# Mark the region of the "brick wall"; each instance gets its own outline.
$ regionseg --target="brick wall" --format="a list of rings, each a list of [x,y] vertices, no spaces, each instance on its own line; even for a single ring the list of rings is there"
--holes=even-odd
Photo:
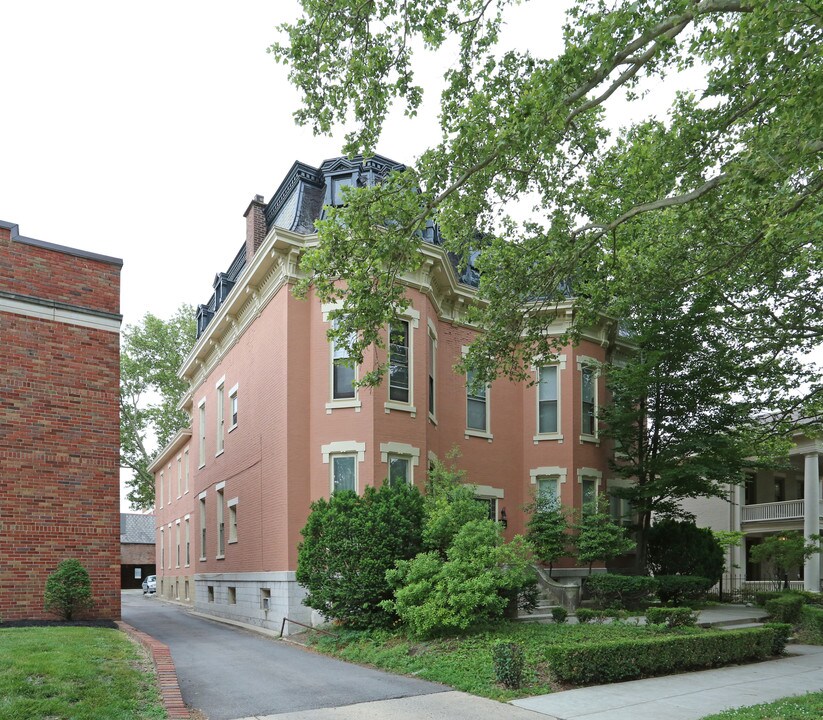
[[[2,620],[54,618],[43,610],[43,591],[47,577],[64,558],[78,558],[90,572],[95,604],[91,616],[108,619],[120,616],[119,573],[119,334],[111,329],[103,330],[31,316],[24,311],[0,313],[0,478],[0,616]],[[119,311],[119,265],[32,246],[13,241],[0,243],[0,291],[113,314]]]

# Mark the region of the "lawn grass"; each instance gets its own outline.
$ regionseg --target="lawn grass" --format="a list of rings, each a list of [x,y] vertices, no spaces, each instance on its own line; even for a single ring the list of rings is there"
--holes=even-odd
[[[705,717],[701,720],[819,720],[823,715],[823,691],[800,696],[787,698],[771,703],[725,711]]]
[[[582,642],[594,639],[617,639],[642,636],[654,631],[646,627],[623,623],[572,625],[548,625],[525,623],[502,622],[493,626],[465,635],[421,641],[408,638],[402,634],[383,631],[354,631],[336,630],[330,635],[313,634],[307,642],[317,650],[349,661],[445,684],[462,691],[496,700],[505,701],[524,696],[550,693],[557,688],[552,685],[545,657],[545,649],[550,644]],[[492,662],[492,645],[500,640],[523,644],[526,661],[526,673],[523,686],[515,691],[496,684]]]
[[[47,718],[54,720],[159,720],[167,717],[156,684],[154,671],[139,648],[121,632],[110,628],[52,626],[46,627],[0,628],[0,717],[4,720],[30,720],[34,718]]]

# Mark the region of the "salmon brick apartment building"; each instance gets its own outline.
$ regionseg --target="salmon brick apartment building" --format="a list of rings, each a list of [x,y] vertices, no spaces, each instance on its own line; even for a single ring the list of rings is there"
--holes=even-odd
[[[183,428],[155,460],[158,593],[193,605],[198,611],[276,630],[284,617],[310,623],[311,611],[300,603],[305,594],[295,581],[298,546],[311,502],[346,487],[360,492],[364,487],[402,478],[422,489],[431,458],[443,458],[455,445],[462,451],[458,464],[494,519],[507,519],[506,536],[525,532],[524,506],[539,492],[557,495],[564,505],[576,508],[609,488],[607,451],[598,435],[597,408],[606,390],[596,366],[606,357],[607,328],[595,329],[546,365],[534,368],[534,385],[500,379],[474,393],[467,389],[467,378],[452,369],[477,332],[466,321],[466,308],[474,301],[477,276],[470,270],[461,275],[441,245],[436,227],[430,226],[421,241],[422,266],[414,275],[403,278],[411,303],[401,323],[387,329],[390,377],[377,389],[355,388],[352,382],[363,370],[345,367],[346,349],[332,346],[326,337],[332,309],[312,297],[296,300],[290,288],[298,278],[301,254],[316,241],[314,225],[324,206],[338,204],[341,186],[375,182],[400,165],[379,156],[368,160],[332,159],[315,168],[296,162],[270,201],[255,195],[246,212],[246,240],[227,272],[215,275],[211,300],[197,310],[197,342],[180,372],[191,384],[183,403],[191,417],[191,428]],[[560,307],[548,330],[560,334],[574,311],[570,303]]]
[[[90,615],[105,619],[120,618],[119,459],[119,310],[121,260],[21,236],[17,225],[0,220],[0,510],[0,620],[55,619],[43,609],[45,582],[62,559],[79,559],[90,573],[95,606]]]

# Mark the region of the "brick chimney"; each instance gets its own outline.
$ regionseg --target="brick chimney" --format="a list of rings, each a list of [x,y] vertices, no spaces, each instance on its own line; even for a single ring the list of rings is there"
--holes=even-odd
[[[265,204],[263,196],[259,195],[255,195],[244,214],[246,221],[246,240],[245,244],[246,252],[246,264],[250,263],[254,255],[264,240],[266,235]]]

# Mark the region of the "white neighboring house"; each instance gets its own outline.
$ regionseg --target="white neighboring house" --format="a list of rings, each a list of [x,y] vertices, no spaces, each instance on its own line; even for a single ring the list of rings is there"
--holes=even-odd
[[[794,437],[794,446],[789,453],[789,466],[785,470],[765,471],[748,474],[744,484],[729,486],[728,500],[705,498],[683,501],[682,508],[695,515],[698,526],[719,530],[743,531],[744,540],[740,547],[732,548],[727,561],[728,575],[742,576],[745,582],[770,580],[768,569],[748,561],[750,549],[768,536],[787,531],[801,530],[806,537],[820,533],[823,510],[821,499],[821,467],[823,463],[823,438],[810,436],[798,431]],[[793,570],[788,578],[792,586],[815,592],[821,592],[821,570],[823,566],[823,553],[817,553],[807,560],[804,567]]]

